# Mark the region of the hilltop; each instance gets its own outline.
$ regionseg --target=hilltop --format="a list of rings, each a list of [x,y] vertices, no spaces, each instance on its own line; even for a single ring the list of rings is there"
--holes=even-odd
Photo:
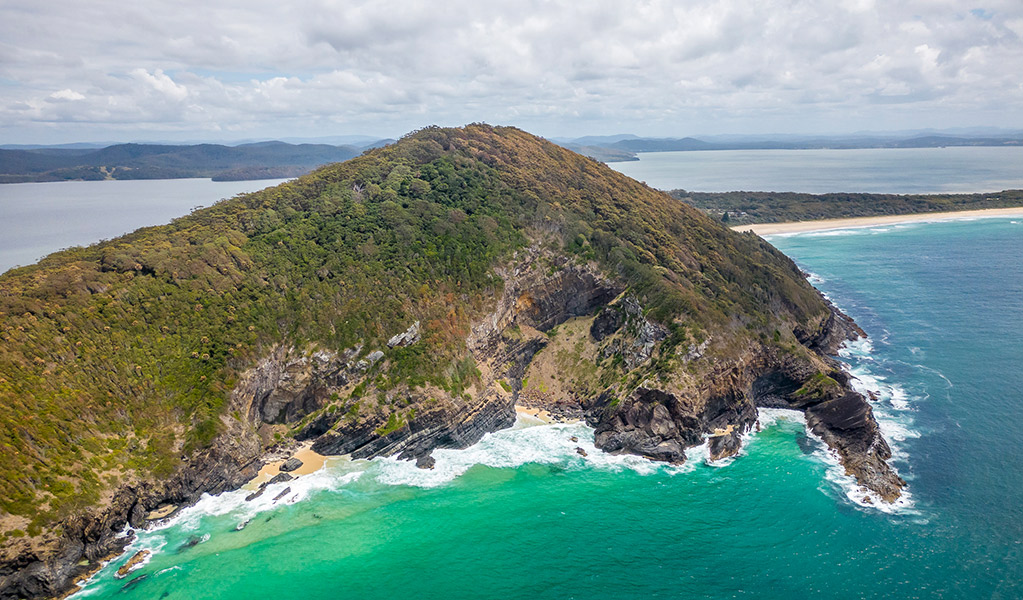
[[[391,144],[267,190],[226,200],[165,225],[87,247],[69,249],[0,276],[0,420],[0,505],[4,538],[0,566],[0,598],[52,594],[125,543],[115,535],[126,525],[144,526],[150,510],[238,487],[257,472],[269,447],[286,452],[296,440],[309,441],[317,452],[364,458],[393,455],[427,464],[433,448],[461,448],[514,421],[517,402],[593,425],[597,447],[675,463],[685,461],[685,449],[707,442],[714,459],[737,453],[741,435],[755,426],[758,405],[802,409],[812,430],[834,449],[868,495],[891,502],[904,484],[885,462],[891,456],[866,400],[848,386],[848,377],[829,355],[862,332],[809,285],[793,262],[756,235],[735,233],[693,208],[575,153],[513,128],[472,125],[459,129],[425,128]]]

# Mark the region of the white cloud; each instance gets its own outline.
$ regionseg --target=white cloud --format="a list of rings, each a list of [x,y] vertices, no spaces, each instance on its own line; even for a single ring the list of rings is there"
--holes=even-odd
[[[61,102],[66,101],[75,101],[84,100],[85,96],[70,89],[64,89],[53,93],[47,98],[51,101]]]
[[[163,131],[165,137],[196,137],[233,132],[249,137],[367,132],[391,136],[428,123],[457,124],[475,120],[516,124],[547,135],[625,131],[662,135],[740,131],[797,131],[968,125],[1023,126],[1023,94],[1016,75],[1023,70],[1023,5],[1013,0],[995,0],[974,13],[955,0],[907,0],[898,3],[816,0],[648,0],[643,2],[544,0],[478,2],[474,0],[305,0],[289,3],[249,0],[134,3],[8,0],[0,11],[0,137],[28,142],[42,135],[64,139],[136,137]]]

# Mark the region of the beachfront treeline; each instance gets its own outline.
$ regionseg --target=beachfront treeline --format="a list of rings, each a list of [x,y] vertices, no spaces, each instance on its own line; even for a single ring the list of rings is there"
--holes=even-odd
[[[958,194],[916,194],[910,195],[890,194],[844,193],[813,194],[789,192],[759,192],[737,191],[719,193],[697,192],[675,189],[669,194],[731,225],[787,222],[845,218],[1018,207],[1023,206],[1023,190],[1009,190],[992,193]]]

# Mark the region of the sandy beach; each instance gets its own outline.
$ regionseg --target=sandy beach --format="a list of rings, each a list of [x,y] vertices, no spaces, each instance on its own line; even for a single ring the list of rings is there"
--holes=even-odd
[[[519,405],[515,405],[516,413],[534,418],[547,424],[551,424],[555,422],[551,415],[545,410],[536,408],[532,408]]]
[[[770,223],[736,226],[731,229],[739,232],[752,231],[762,236],[770,235],[853,228],[906,223],[975,218],[1006,217],[1023,217],[1023,207],[1003,208],[946,212],[940,212],[877,216],[778,223]]]
[[[309,474],[317,471],[323,467],[327,461],[327,457],[319,454],[311,450],[311,442],[303,442],[293,456],[302,461],[302,466],[289,473],[293,476],[299,476]],[[258,475],[244,486],[245,489],[255,488],[265,481],[268,481],[275,476],[280,473],[280,466],[284,463],[284,459],[263,465]]]

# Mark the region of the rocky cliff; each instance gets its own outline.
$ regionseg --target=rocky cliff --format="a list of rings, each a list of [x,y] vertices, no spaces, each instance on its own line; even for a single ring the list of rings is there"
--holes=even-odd
[[[47,259],[43,265],[0,278],[0,325],[13,350],[0,350],[0,393],[27,406],[23,398],[62,398],[54,385],[74,386],[86,400],[85,425],[65,425],[59,414],[48,416],[86,451],[18,433],[10,442],[12,463],[44,452],[80,464],[119,464],[120,480],[72,479],[65,468],[31,466],[39,476],[8,485],[7,521],[45,526],[31,537],[7,532],[0,561],[0,598],[54,594],[125,542],[117,536],[127,526],[142,527],[151,510],[240,486],[258,470],[266,449],[308,440],[316,452],[364,458],[393,455],[427,464],[434,448],[463,448],[514,422],[516,403],[589,422],[599,448],[681,463],[688,448],[708,442],[713,459],[733,455],[757,419],[757,407],[784,407],[805,412],[808,426],[839,455],[848,472],[879,500],[894,500],[904,484],[885,462],[891,456],[866,400],[854,391],[833,355],[839,344],[863,333],[808,285],[792,262],[756,236],[735,234],[686,206],[592,161],[514,129],[472,126],[458,130],[426,129],[387,147],[281,187],[219,204],[166,228]],[[104,491],[84,509],[45,481]],[[23,499],[28,498],[61,510],[34,511]],[[110,356],[124,356],[125,365],[109,375]],[[122,338],[129,347],[102,344]]]

